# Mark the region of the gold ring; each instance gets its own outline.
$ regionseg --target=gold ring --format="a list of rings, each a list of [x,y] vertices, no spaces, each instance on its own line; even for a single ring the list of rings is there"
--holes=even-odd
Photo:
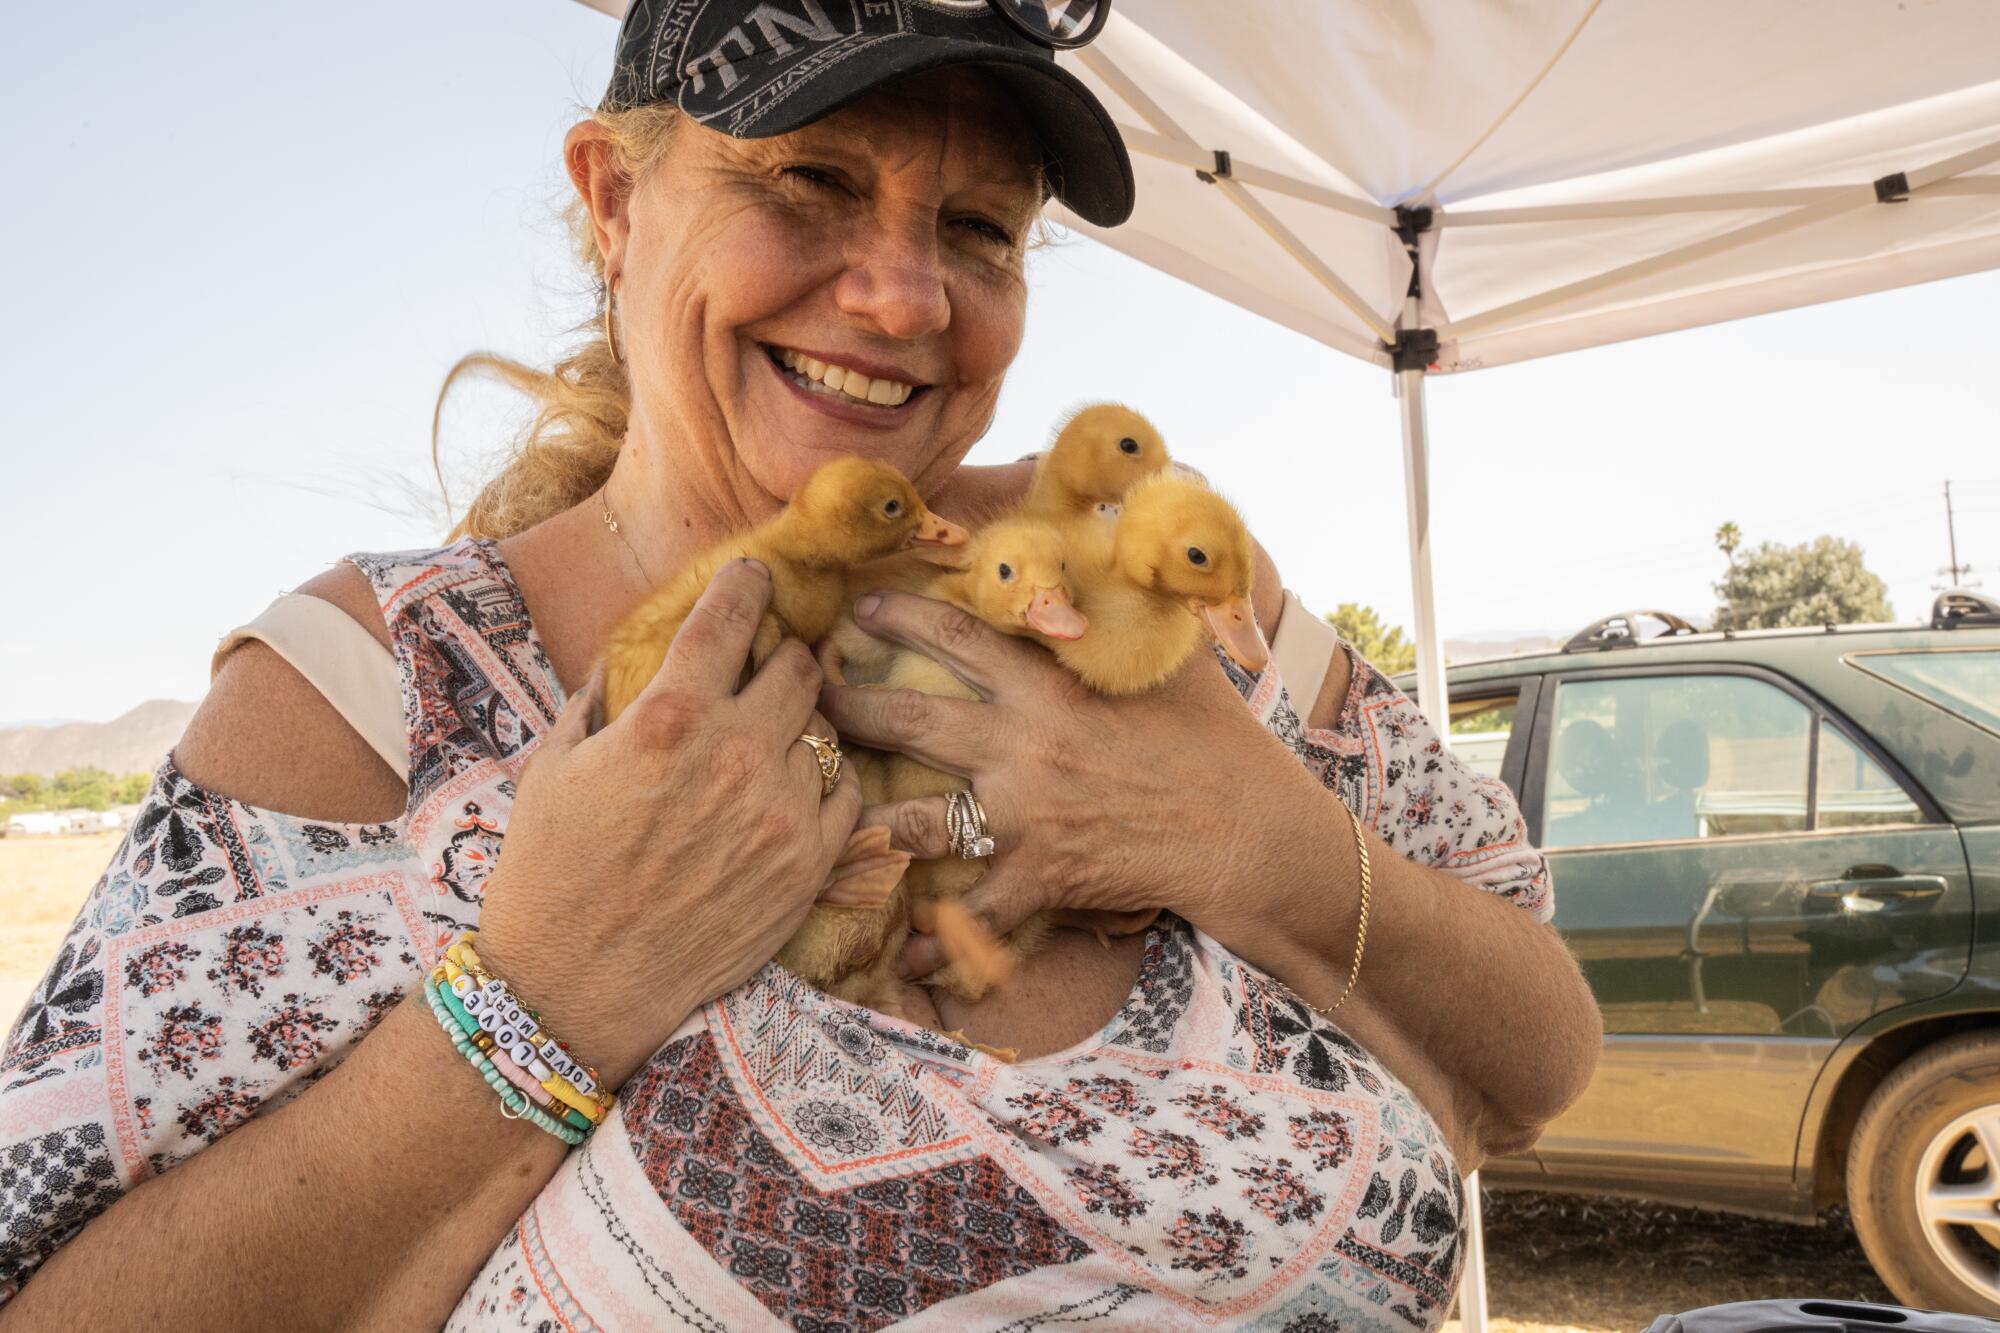
[[[803,732],[798,739],[813,750],[821,775],[823,797],[831,795],[836,787],[843,766],[843,753],[831,739]]]

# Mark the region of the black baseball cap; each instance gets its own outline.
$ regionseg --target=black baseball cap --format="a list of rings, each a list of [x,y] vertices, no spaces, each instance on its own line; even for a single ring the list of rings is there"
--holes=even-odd
[[[894,79],[950,66],[974,66],[987,70],[1017,99],[1041,145],[1050,187],[1069,209],[1092,224],[1114,227],[1133,212],[1135,188],[1129,156],[1109,113],[1082,83],[1055,63],[1053,52],[1004,18],[988,0],[631,0],[621,31],[617,60],[601,109],[611,111],[668,102],[707,127],[743,139],[776,136],[804,127]]]

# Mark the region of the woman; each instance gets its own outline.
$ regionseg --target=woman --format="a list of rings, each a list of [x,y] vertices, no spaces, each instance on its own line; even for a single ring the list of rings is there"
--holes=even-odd
[[[976,522],[1022,492],[1025,468],[964,469],[1023,334],[1023,249],[1048,194],[1107,226],[1130,212],[1131,173],[1108,117],[1026,32],[1033,16],[960,0],[846,8],[710,2],[634,6],[606,107],[567,138],[583,251],[608,291],[603,332],[540,386],[546,408],[522,453],[473,505],[469,539],[436,552],[358,557],[305,586],[393,651],[402,672],[407,773],[281,658],[256,643],[233,652],[15,1032],[0,1064],[0,1327],[165,1325],[876,1327],[889,1322],[1427,1328],[1440,1322],[1459,1268],[1460,1172],[1527,1142],[1587,1081],[1599,1037],[1594,1005],[1547,919],[1547,879],[1505,791],[1456,766],[1405,699],[1349,652],[1296,693],[1198,661],[1145,697],[1091,698],[1040,653],[922,598],[863,598],[863,627],[947,661],[989,697],[979,704],[825,687],[806,647],[788,643],[739,691],[736,678],[769,578],[743,561],[718,574],[640,703],[594,735],[592,659],[622,613],[699,550],[773,511],[825,457],[859,453],[893,461],[944,516]],[[940,806],[864,809],[851,776],[828,787],[804,734],[837,734],[970,775],[998,852],[970,905],[998,931],[1047,906],[1169,914],[1112,946],[1066,931],[979,1006],[910,988],[907,1023],[832,1002],[766,962],[800,922],[857,820],[880,824],[920,857],[950,850]],[[444,1031],[424,983],[454,940],[476,926],[479,957],[620,1101],[578,1152],[491,1090]],[[846,370],[841,389],[781,365],[787,349]],[[1257,612],[1275,630],[1281,594],[1266,568]],[[940,962],[922,936],[901,960],[912,977]],[[958,1038],[1022,1055],[1003,1065]]]

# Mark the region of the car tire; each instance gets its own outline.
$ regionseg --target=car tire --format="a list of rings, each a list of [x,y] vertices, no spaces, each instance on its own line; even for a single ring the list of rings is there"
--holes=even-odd
[[[1972,1032],[1945,1040],[1912,1055],[1890,1073],[1865,1105],[1850,1141],[1846,1185],[1854,1225],[1874,1269],[1900,1302],[1919,1307],[2000,1317],[2000,1283],[1989,1259],[1983,1279],[1975,1262],[1986,1243],[2000,1251],[2000,1032]],[[1982,1230],[1936,1223],[1935,1188],[1963,1183],[1976,1185],[1978,1198],[1962,1205],[1992,1214],[1993,1222]],[[1983,1131],[1992,1152],[1979,1147]]]

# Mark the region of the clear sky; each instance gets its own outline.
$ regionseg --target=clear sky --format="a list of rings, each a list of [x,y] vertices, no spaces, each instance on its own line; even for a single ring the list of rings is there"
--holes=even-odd
[[[544,363],[588,306],[559,229],[561,134],[606,80],[615,25],[569,0],[357,0],[329,7],[226,0],[167,5],[14,5],[0,30],[0,465],[0,718],[108,718],[149,697],[197,698],[215,638],[346,551],[434,545],[443,527],[427,496],[432,396],[445,367],[476,346]],[[1991,274],[1433,382],[1436,570],[1444,635],[1563,631],[1634,605],[1710,613],[1717,523],[1733,518],[1749,540],[1858,539],[1904,618],[1924,615],[1945,549],[1941,484],[1956,482],[1960,555],[2000,588],[2000,376],[1993,372],[2000,277]],[[1318,607],[1359,600],[1408,621],[1408,556],[1395,406],[1384,375],[1076,237],[1035,258],[1029,334],[994,428],[972,459],[997,462],[1037,447],[1062,408],[1119,396],[1160,421],[1172,446],[1239,502],[1291,585]],[[448,421],[449,464],[462,486],[479,476],[511,420],[505,401],[488,396]]]

